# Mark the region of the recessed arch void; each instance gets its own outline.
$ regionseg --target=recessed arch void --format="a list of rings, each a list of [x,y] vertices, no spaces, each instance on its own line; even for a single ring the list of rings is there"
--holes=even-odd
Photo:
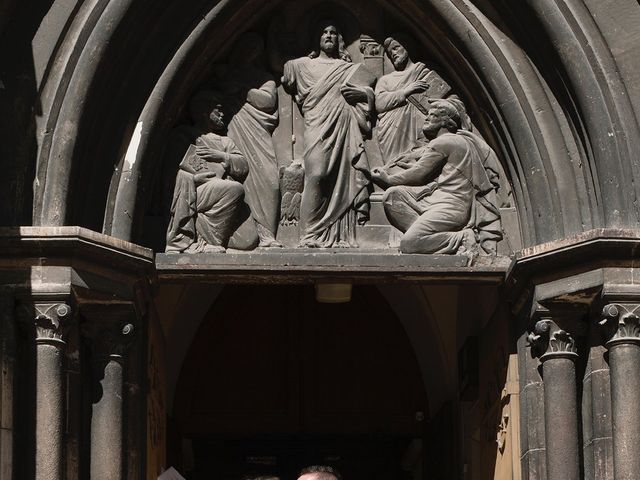
[[[427,414],[431,416],[438,412],[442,405],[455,394],[457,367],[448,360],[447,351],[453,347],[447,344],[440,329],[440,322],[451,322],[451,319],[438,319],[436,314],[432,309],[421,288],[417,286],[379,285],[376,290],[392,310],[405,331],[417,361],[425,390],[428,394],[428,407]],[[179,377],[187,354],[204,318],[224,291],[222,286],[205,284],[182,287],[177,304],[173,307],[158,312],[165,332],[165,337],[173,340],[166,345],[167,365],[166,400],[169,411],[172,411]],[[170,293],[166,298],[173,298]]]
[[[610,53],[581,2],[568,2],[561,8],[552,0],[530,0],[520,9],[498,2],[499,23],[488,19],[473,2],[458,0],[420,0],[396,2],[381,0],[375,3],[420,40],[462,94],[480,130],[500,154],[511,181],[525,246],[560,238],[599,226],[638,226],[640,213],[637,199],[640,180],[637,149],[630,140],[637,137],[637,122]],[[85,51],[65,64],[67,82],[48,112],[51,141],[40,151],[35,218],[42,225],[81,224],[127,240],[140,240],[141,219],[152,188],[155,169],[162,156],[165,140],[192,92],[204,80],[223,47],[262,18],[282,8],[285,1],[227,0],[216,2],[174,2],[137,3],[123,0],[86,16]],[[543,55],[531,41],[526,44],[510,31],[517,31],[522,17],[533,12],[539,20],[540,49],[551,45],[554,55]],[[348,11],[350,1],[333,2]],[[573,54],[559,47],[569,43]]]

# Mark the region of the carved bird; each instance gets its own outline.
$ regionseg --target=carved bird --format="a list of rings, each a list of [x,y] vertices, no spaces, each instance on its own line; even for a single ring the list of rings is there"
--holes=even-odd
[[[300,217],[300,210],[301,194],[303,190],[304,180],[304,170],[300,159],[295,159],[289,166],[280,168],[280,180],[282,196],[281,203],[281,210],[280,221],[281,225],[297,225]]]

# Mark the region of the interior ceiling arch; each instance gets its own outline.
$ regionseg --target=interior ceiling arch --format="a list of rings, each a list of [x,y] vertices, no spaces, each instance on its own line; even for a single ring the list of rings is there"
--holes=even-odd
[[[141,36],[137,21],[145,11],[144,6],[121,6],[111,40],[103,49],[103,63],[85,71],[81,61],[73,75],[84,78],[84,89],[69,93],[69,101],[75,102],[58,121],[58,125],[71,121],[71,130],[54,137],[43,183],[43,207],[39,222],[46,225],[81,224],[96,228],[96,223],[102,219],[104,232],[123,239],[136,241],[140,238],[141,218],[152,187],[151,181],[164,147],[166,136],[177,120],[189,97],[203,81],[224,46],[265,16],[274,14],[285,2],[224,0],[213,4],[206,2],[177,6],[168,1],[164,12],[154,11],[145,24],[147,37]],[[442,0],[390,2],[380,0],[377,5],[392,15],[426,46],[462,94],[482,132],[500,153],[511,181],[525,246],[559,238],[601,225],[599,207],[594,204],[593,165],[583,158],[570,120],[547,84],[522,49],[469,2]],[[122,53],[128,42],[139,41],[137,55],[127,55],[126,71],[109,70],[107,60]],[[84,202],[82,184],[95,186],[89,190],[99,198]],[[150,52],[157,44],[164,54],[145,60],[145,51]],[[98,20],[96,30],[104,22],[115,21],[107,17]],[[349,8],[350,2],[339,1],[340,8]]]

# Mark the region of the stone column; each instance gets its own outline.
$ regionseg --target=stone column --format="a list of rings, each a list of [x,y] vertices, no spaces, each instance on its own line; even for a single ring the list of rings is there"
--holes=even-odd
[[[14,398],[14,375],[16,351],[16,346],[14,326],[14,299],[12,293],[7,289],[0,288],[0,479],[11,479],[13,474],[14,414],[13,408]]]
[[[548,480],[580,480],[580,468],[576,374],[575,362],[578,357],[574,339],[568,332],[564,330],[549,316],[543,315],[537,323],[529,339],[542,363],[544,388],[545,432],[547,476]]]
[[[92,399],[90,477],[93,480],[119,480],[123,479],[123,375],[125,363],[125,351],[130,343],[134,328],[132,324],[118,317],[114,319],[108,311],[102,315],[95,312],[83,326],[83,333],[88,337],[91,351],[92,371]]]
[[[613,433],[614,480],[640,480],[640,455],[638,455],[638,446],[640,442],[640,410],[638,403],[640,396],[640,304],[616,304],[612,303],[604,306],[601,324],[605,329],[608,339],[606,343],[609,353]]]
[[[63,368],[66,346],[65,337],[71,323],[72,311],[68,304],[59,302],[38,302],[27,306],[25,318],[29,325],[35,327],[36,359],[36,383],[35,444],[35,480],[62,480],[64,476],[64,436],[66,405],[66,394]]]

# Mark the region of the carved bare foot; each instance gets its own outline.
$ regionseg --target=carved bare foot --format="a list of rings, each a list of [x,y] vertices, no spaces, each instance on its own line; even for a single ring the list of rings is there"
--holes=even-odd
[[[304,240],[306,241],[302,241],[298,244],[297,248],[320,248],[320,244],[318,242],[310,240]]]
[[[202,253],[225,253],[226,249],[223,247],[219,245],[212,245],[206,244],[208,245],[205,245],[202,251]]]
[[[469,259],[469,264],[472,264],[479,255],[479,249],[476,237],[472,229],[467,229],[463,231],[463,238],[462,243],[455,254],[462,255],[466,255]]]
[[[256,221],[256,227],[259,239],[259,243],[258,248],[281,248],[284,246],[275,239],[274,233]]]
[[[274,239],[270,240],[265,240],[260,242],[258,247],[261,248],[283,248],[283,244]]]

